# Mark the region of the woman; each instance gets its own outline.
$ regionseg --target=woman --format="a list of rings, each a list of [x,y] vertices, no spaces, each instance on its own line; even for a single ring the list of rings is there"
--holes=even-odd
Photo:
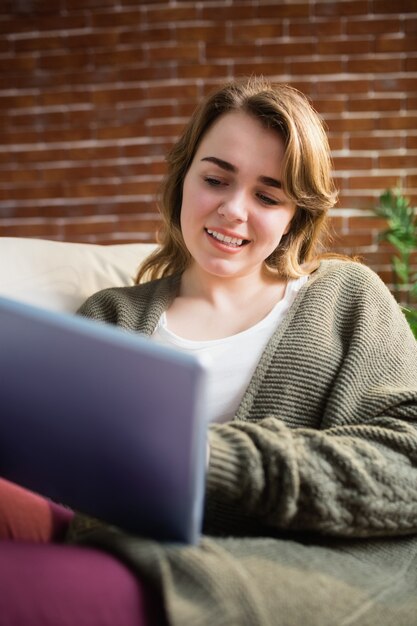
[[[72,523],[71,540],[101,547],[117,554],[163,595],[167,620],[173,624],[411,624],[416,615],[417,547],[417,345],[397,304],[377,276],[366,267],[348,260],[318,256],[326,214],[335,201],[327,139],[318,117],[302,94],[285,85],[272,86],[260,79],[228,84],[201,103],[168,159],[168,171],[161,202],[163,220],[160,247],[141,267],[136,287],[108,289],[93,296],[81,307],[80,314],[140,332],[179,349],[211,353],[213,366],[210,373],[208,457],[204,527],[205,535],[198,547],[166,546],[101,527],[85,530],[79,517]]]
[[[171,623],[280,623],[275,612],[286,611],[281,623],[405,623],[416,610],[416,600],[403,590],[416,583],[417,481],[417,346],[399,308],[379,278],[364,266],[347,260],[319,258],[317,250],[326,215],[336,196],[331,180],[328,143],[318,117],[301,94],[287,86],[272,86],[259,79],[229,84],[202,103],[169,156],[161,209],[164,222],[160,249],[140,268],[137,287],[108,290],[95,295],[81,308],[81,314],[142,332],[181,349],[212,354],[209,445],[204,531],[209,535],[198,549],[158,548],[159,574]],[[140,540],[116,538],[117,550],[146,577],[157,571],[132,555]],[[100,532],[90,534],[89,541],[108,545]],[[403,592],[396,594],[386,580],[391,575]],[[299,607],[295,589],[303,594],[305,609]],[[393,568],[389,574],[381,566],[387,562]],[[329,616],[325,603],[334,604]],[[358,543],[346,538],[368,538]]]

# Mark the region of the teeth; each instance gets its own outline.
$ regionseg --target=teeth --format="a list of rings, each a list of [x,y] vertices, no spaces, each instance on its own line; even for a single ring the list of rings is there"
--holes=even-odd
[[[224,235],[215,231],[207,229],[207,232],[214,238],[224,243],[233,245],[238,246],[242,245],[242,244],[244,240]]]

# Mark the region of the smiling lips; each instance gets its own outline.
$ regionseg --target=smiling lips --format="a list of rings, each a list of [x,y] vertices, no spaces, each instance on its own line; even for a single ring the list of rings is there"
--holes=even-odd
[[[209,236],[218,241],[222,243],[231,247],[237,248],[250,242],[248,240],[230,236],[220,233],[214,230],[209,229],[205,229]]]

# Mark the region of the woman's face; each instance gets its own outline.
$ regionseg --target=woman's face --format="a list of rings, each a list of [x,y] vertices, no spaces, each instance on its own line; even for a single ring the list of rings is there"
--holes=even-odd
[[[256,118],[244,112],[230,112],[221,116],[210,128],[202,140],[184,180],[181,213],[181,227],[184,240],[194,262],[202,272],[219,277],[232,277],[261,274],[264,260],[277,248],[283,235],[288,231],[295,209],[295,204],[286,197],[281,187],[281,173],[285,147],[283,141],[277,132],[264,128]]]

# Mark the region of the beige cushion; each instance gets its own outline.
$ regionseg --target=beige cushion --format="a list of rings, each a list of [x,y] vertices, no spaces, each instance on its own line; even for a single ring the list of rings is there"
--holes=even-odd
[[[102,245],[74,243],[22,238],[0,238],[0,295],[9,297],[45,308],[61,311],[75,312],[88,296],[101,289],[111,286],[131,285],[142,260],[155,248],[155,244],[130,244]]]

